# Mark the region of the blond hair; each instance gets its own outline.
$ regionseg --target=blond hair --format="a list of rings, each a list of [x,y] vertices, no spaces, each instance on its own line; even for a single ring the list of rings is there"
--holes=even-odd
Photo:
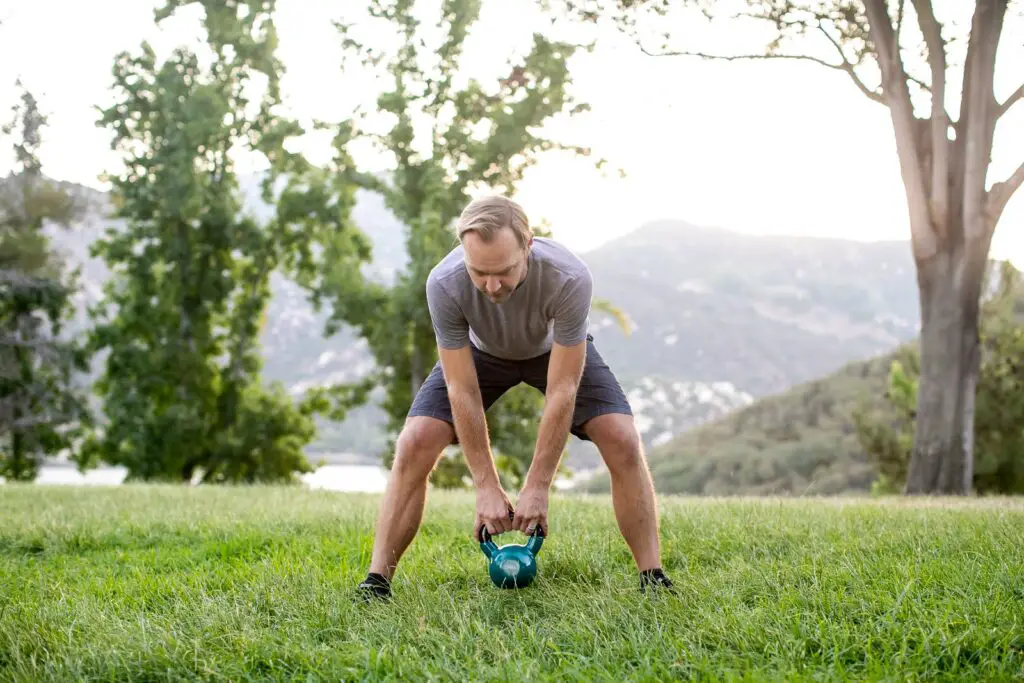
[[[456,224],[456,229],[460,242],[466,232],[475,231],[484,242],[490,242],[499,229],[508,228],[513,231],[521,248],[525,248],[533,233],[524,210],[519,204],[503,196],[493,195],[475,199],[465,207]]]

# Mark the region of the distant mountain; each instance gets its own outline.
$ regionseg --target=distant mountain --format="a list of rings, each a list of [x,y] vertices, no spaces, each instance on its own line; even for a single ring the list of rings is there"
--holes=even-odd
[[[633,336],[604,335],[602,349],[629,377],[662,376],[706,382],[727,382],[756,397],[778,392],[796,384],[825,374],[852,360],[868,358],[889,350],[918,333],[918,307],[916,283],[909,244],[898,241],[866,243],[843,240],[783,236],[755,236],[667,221],[647,224],[636,231],[584,255],[596,278],[596,294],[621,305],[638,326]]]
[[[599,350],[621,380],[633,406],[646,444],[653,448],[687,430],[727,414],[767,395],[832,371],[850,361],[871,357],[915,336],[917,327],[916,285],[908,245],[904,242],[867,243],[798,237],[758,237],[671,221],[651,223],[582,255],[595,275],[595,294],[622,308],[636,327],[627,337],[609,317],[595,312],[591,325]],[[327,340],[321,336],[327,312],[315,313],[298,286],[275,276],[263,341],[266,379],[281,381],[296,395],[314,385],[354,379],[373,367],[366,345],[345,329]],[[370,462],[383,445],[383,414],[374,404],[355,410],[343,424],[323,422],[319,439],[309,450],[336,459]],[[108,196],[76,185],[73,190],[93,206],[89,214],[71,233],[54,233],[72,261],[84,264],[84,287],[80,298],[82,325],[86,304],[97,300],[107,272],[102,263],[88,257],[88,246],[110,225]],[[405,264],[403,228],[378,196],[363,192],[357,196],[355,220],[374,242],[374,263],[365,272],[386,281]],[[569,466],[588,470],[600,460],[594,446],[570,439]],[[269,213],[258,197],[255,178],[242,178],[247,207],[258,217]]]

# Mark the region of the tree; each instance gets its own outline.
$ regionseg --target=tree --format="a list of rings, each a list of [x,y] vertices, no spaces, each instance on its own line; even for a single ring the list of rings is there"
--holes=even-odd
[[[401,45],[392,54],[360,39],[354,26],[338,22],[347,56],[370,68],[384,67],[380,78],[388,85],[376,99],[377,109],[390,121],[386,132],[377,132],[365,127],[353,129],[353,141],[372,140],[379,151],[391,160],[391,170],[381,176],[349,168],[345,177],[383,196],[388,207],[405,225],[408,266],[391,284],[367,281],[351,271],[331,270],[317,297],[331,303],[330,333],[345,322],[367,341],[379,370],[365,382],[382,384],[391,437],[383,462],[390,466],[395,439],[415,394],[438,358],[426,301],[425,284],[430,270],[458,243],[451,226],[476,191],[485,190],[510,194],[541,152],[559,149],[586,156],[590,150],[560,144],[539,136],[535,130],[556,115],[587,110],[570,97],[567,61],[579,47],[534,34],[531,51],[509,65],[507,76],[486,83],[470,78],[462,88],[456,85],[462,74],[464,41],[479,17],[479,0],[443,0],[436,28],[441,32],[440,43],[430,48],[414,15],[414,0],[377,0],[369,4],[370,19],[390,26],[382,35],[398,36]],[[544,398],[532,388],[520,386],[507,393],[488,413],[494,448],[507,484],[516,486],[528,465]],[[459,458],[449,458],[433,473],[435,485],[459,486],[467,471]]]
[[[976,451],[972,487],[980,493],[1018,494],[1024,492],[1024,362],[1024,288],[1021,283],[1021,274],[1007,261],[999,264],[998,284],[994,293],[982,304],[980,330],[981,366],[976,398],[975,429]],[[878,489],[890,491],[906,482],[912,459],[921,371],[918,350],[910,349],[904,362],[893,362],[886,394],[888,409],[872,413],[865,410],[858,411],[854,416],[858,439],[879,470]]]
[[[987,178],[996,123],[1024,94],[1024,85],[999,100],[994,91],[996,54],[1009,0],[977,0],[968,36],[954,36],[949,22],[941,23],[930,0],[887,2],[883,0],[742,0],[729,20],[749,20],[771,34],[766,47],[747,54],[715,54],[671,47],[673,17],[698,10],[711,20],[727,13],[734,3],[693,0],[674,4],[657,0],[563,0],[562,5],[590,22],[610,16],[635,37],[644,19],[653,19],[666,41],[658,48],[640,45],[648,54],[693,56],[709,59],[796,59],[817,63],[845,74],[864,96],[889,108],[909,213],[912,249],[918,275],[921,315],[921,377],[917,403],[917,429],[905,492],[909,494],[938,493],[969,493],[973,477],[974,407],[979,368],[978,318],[982,279],[994,230],[1010,198],[1024,181],[1024,162],[1004,180],[988,185]],[[952,72],[963,41],[966,45],[959,98],[951,85],[959,81]],[[960,100],[956,118],[947,111],[948,102]],[[915,19],[921,40],[910,29]]]
[[[297,407],[280,391],[261,386],[258,333],[269,296],[269,278],[277,270],[308,282],[324,269],[324,257],[340,268],[366,259],[369,249],[347,222],[354,193],[285,148],[303,129],[277,113],[282,68],[275,56],[276,40],[272,0],[237,2],[170,0],[155,12],[158,24],[183,6],[200,5],[210,56],[207,68],[197,54],[179,47],[162,64],[146,42],[138,55],[119,54],[113,68],[116,102],[101,113],[99,124],[114,132],[113,147],[124,156],[126,171],[112,180],[118,217],[127,220],[124,229],[110,229],[93,251],[105,258],[113,274],[93,315],[98,322],[91,339],[95,350],[109,349],[105,371],[96,388],[104,400],[108,423],[93,435],[87,456],[127,467],[129,479],[190,481],[200,473],[204,481],[285,481],[311,469],[300,449],[315,436],[312,413],[325,409],[323,397],[315,393]],[[264,201],[277,207],[274,215],[264,226],[242,212],[234,156],[241,151],[267,163],[261,186]],[[334,200],[329,206],[315,201],[329,193]]]
[[[75,198],[44,176],[38,154],[41,143],[41,132],[47,122],[31,92],[22,87],[21,102],[13,107],[13,120],[2,128],[4,136],[14,136],[15,172],[0,181],[0,476],[11,480],[30,481],[36,478],[42,458],[73,446],[79,429],[90,421],[84,394],[75,384],[75,373],[87,370],[87,356],[81,344],[61,337],[74,312],[73,295],[77,286],[77,273],[68,271],[51,246],[44,229],[49,224],[66,227],[81,214],[82,208]]]

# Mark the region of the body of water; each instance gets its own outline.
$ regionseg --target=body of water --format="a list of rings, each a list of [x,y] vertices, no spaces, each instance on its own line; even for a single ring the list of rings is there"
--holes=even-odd
[[[301,477],[310,488],[347,492],[361,492],[376,493],[383,492],[388,478],[389,472],[381,467],[373,465],[335,464],[327,464]],[[120,485],[125,478],[126,470],[120,467],[102,466],[80,473],[73,466],[51,465],[43,465],[35,483],[49,485]],[[569,489],[573,482],[560,480],[556,484],[556,489]],[[586,478],[585,474],[580,479]]]
[[[303,481],[311,488],[350,492],[383,492],[387,481],[388,472],[381,467],[370,465],[339,465],[324,465],[313,472],[302,476]],[[125,468],[104,466],[80,473],[74,467],[55,465],[45,465],[40,471],[35,483],[49,485],[117,485],[123,483],[126,473]]]

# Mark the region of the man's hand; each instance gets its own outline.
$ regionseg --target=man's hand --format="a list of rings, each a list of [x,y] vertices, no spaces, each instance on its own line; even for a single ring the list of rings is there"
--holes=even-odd
[[[476,518],[474,531],[478,539],[482,536],[481,527],[485,526],[492,536],[508,531],[513,530],[513,521],[510,514],[514,509],[510,499],[500,485],[477,488],[476,505]]]
[[[549,497],[549,490],[544,487],[526,485],[522,490],[518,499],[514,518],[511,527],[531,536],[539,525],[543,533],[547,536],[547,516]]]

